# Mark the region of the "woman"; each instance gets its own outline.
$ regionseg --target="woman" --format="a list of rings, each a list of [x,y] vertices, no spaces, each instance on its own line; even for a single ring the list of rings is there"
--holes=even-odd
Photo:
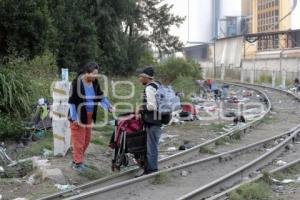
[[[91,139],[92,123],[96,121],[97,109],[97,105],[101,102],[109,111],[113,110],[110,104],[106,98],[103,98],[103,93],[100,87],[97,77],[99,68],[98,64],[94,63],[88,63],[74,80],[72,83],[71,90],[72,88],[70,99],[69,97],[70,111],[69,116],[71,133],[72,137],[73,157],[73,161],[72,166],[75,170],[80,172],[86,169],[88,167],[84,163],[84,155],[89,145]]]

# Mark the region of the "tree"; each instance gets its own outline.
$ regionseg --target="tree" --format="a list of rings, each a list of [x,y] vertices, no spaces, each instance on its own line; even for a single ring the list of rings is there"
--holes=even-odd
[[[171,53],[181,49],[182,44],[177,37],[170,35],[170,28],[174,25],[178,26],[184,19],[169,13],[173,7],[164,3],[163,0],[101,0],[28,0],[24,1],[10,0],[0,0],[0,43],[1,47],[0,52],[0,57],[8,55],[16,50],[17,54],[16,57],[21,56],[31,59],[42,53],[47,49],[57,56],[57,63],[59,68],[66,67],[76,72],[80,66],[88,61],[95,61],[99,63],[102,69],[108,73],[122,75],[132,73],[141,63],[145,63],[148,59],[141,60],[147,56],[153,47],[157,48],[161,57],[164,53]]]
[[[99,53],[98,43],[97,38],[97,32],[96,27],[94,21],[89,18],[85,12],[84,7],[85,5],[83,1],[79,0],[54,0],[48,2],[51,14],[54,20],[54,23],[58,30],[58,35],[57,39],[58,43],[55,47],[55,51],[57,54],[57,63],[60,68],[66,67],[71,69],[77,71],[80,66],[87,62],[92,60],[96,60]]]
[[[164,0],[144,0],[139,2],[138,6],[140,14],[139,20],[141,20],[139,28],[143,31],[150,32],[149,37],[149,42],[158,49],[160,58],[164,54],[170,54],[181,50],[183,45],[179,38],[170,34],[170,30],[173,25],[178,27],[182,24],[185,19],[181,17],[171,14],[171,12],[173,5],[164,4]]]
[[[0,5],[0,57],[7,56],[13,52],[16,56],[28,57],[30,59],[37,55],[40,55],[43,51],[49,47],[49,43],[53,34],[55,34],[55,30],[51,23],[51,18],[50,18],[47,6],[47,0],[28,0],[24,1],[12,0],[1,0]]]

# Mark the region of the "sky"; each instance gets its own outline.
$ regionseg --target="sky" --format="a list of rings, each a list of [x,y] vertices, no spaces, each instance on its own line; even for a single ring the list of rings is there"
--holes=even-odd
[[[176,27],[172,28],[171,33],[173,35],[179,36],[181,40],[184,44],[186,44],[188,39],[188,25],[187,21],[188,5],[188,0],[166,0],[166,3],[175,5],[172,11],[173,13],[182,17],[186,17],[185,21],[178,30]]]

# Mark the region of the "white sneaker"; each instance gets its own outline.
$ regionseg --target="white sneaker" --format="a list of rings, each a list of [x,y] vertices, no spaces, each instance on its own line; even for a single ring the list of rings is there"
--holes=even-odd
[[[135,176],[136,178],[139,177],[143,176],[145,174],[145,170],[142,168],[141,168],[136,172]]]

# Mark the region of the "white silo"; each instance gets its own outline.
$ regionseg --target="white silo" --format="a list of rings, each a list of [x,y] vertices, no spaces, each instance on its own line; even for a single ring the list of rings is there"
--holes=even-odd
[[[291,8],[293,8],[293,11],[291,15],[292,15],[292,20],[291,29],[294,30],[300,29],[300,25],[299,21],[300,17],[300,0],[294,0],[290,2],[292,3]]]
[[[188,25],[188,42],[191,43],[207,43],[212,41],[213,37],[212,23],[213,23],[212,2],[213,1],[201,0],[187,0],[188,6],[188,17],[187,21]]]
[[[241,0],[233,0],[235,1],[229,0],[221,0],[220,3],[220,18],[223,18],[227,16],[241,16],[242,14],[242,9]]]

